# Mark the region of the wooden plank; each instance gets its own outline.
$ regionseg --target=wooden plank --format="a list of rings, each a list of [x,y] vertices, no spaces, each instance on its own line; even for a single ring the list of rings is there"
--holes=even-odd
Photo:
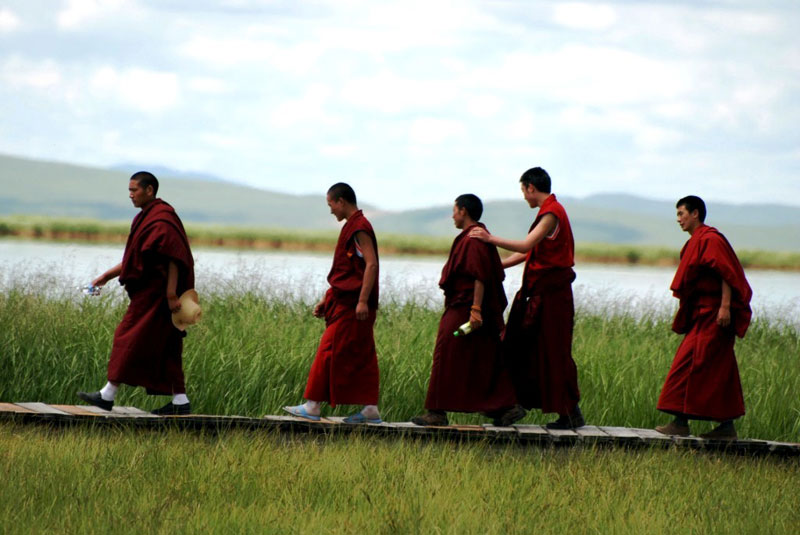
[[[545,431],[551,436],[553,441],[563,444],[566,443],[574,443],[578,441],[580,437],[574,430],[568,429],[549,429],[545,427]]]
[[[643,442],[643,439],[629,428],[610,426],[601,426],[600,429],[611,437],[615,443],[623,444],[638,444]]]
[[[36,413],[44,415],[69,416],[69,413],[56,409],[44,403],[38,402],[25,402],[23,403],[15,403],[15,405],[28,409]]]
[[[553,438],[542,426],[536,425],[514,425],[520,439],[531,442],[546,443],[552,443]]]
[[[101,408],[91,405],[81,405],[80,408],[86,411],[102,416],[116,416],[111,411],[107,411]]]
[[[88,416],[95,417],[99,415],[96,412],[90,411],[85,406],[65,405],[55,405],[50,405],[57,409],[70,414],[78,416]]]
[[[135,407],[125,406],[114,406],[111,412],[117,415],[121,415],[130,417],[141,418],[150,418],[148,417],[156,418],[159,416]]]
[[[583,442],[592,443],[601,443],[612,442],[613,438],[596,426],[586,425],[574,430]]]
[[[654,429],[646,429],[632,428],[631,430],[642,438],[647,444],[665,446],[673,444],[674,442],[671,436],[662,434]]]
[[[517,430],[511,426],[506,427],[500,426],[495,426],[491,424],[483,424],[488,436],[498,439],[505,439],[512,440],[517,438],[518,436]]]
[[[37,412],[12,403],[0,403],[0,412],[4,412],[22,414],[33,414]]]

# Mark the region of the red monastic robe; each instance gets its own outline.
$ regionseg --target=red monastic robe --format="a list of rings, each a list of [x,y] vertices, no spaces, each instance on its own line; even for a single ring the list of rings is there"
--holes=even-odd
[[[455,239],[439,283],[445,294],[445,310],[440,321],[425,408],[431,410],[466,412],[490,412],[516,405],[516,399],[508,372],[501,359],[500,346],[503,327],[503,312],[507,305],[503,284],[505,275],[499,255],[495,246],[467,237],[471,227],[462,231]],[[471,307],[473,303],[475,279],[484,283],[484,295],[481,309],[484,325],[466,336],[456,337],[452,334],[459,326],[469,321]]]
[[[149,394],[168,395],[185,392],[184,376],[182,366],[182,343],[185,333],[174,327],[166,296],[168,266],[170,261],[176,262],[178,273],[177,295],[194,287],[194,263],[186,234],[181,221],[172,207],[160,199],[155,199],[134,218],[123,257],[119,281],[125,288],[130,298],[130,304],[121,322],[115,331],[108,368],[108,381],[145,387]]]
[[[517,293],[511,308],[503,339],[504,356],[510,371],[519,404],[528,409],[540,408],[543,412],[565,414],[572,412],[580,399],[577,377],[577,368],[571,354],[574,317],[574,306],[571,284],[574,279],[574,241],[569,220],[565,211],[554,194],[545,199],[529,232],[533,230],[546,214],[553,214],[558,221],[556,229],[531,250],[525,264],[522,287]]]
[[[660,396],[657,408],[668,413],[685,415],[693,419],[706,419],[722,421],[738,418],[745,413],[742,389],[734,349],[735,336],[744,337],[750,322],[751,312],[749,305],[752,293],[739,260],[726,238],[713,227],[701,225],[694,232],[681,251],[681,261],[671,286],[674,295],[681,301],[673,325],[673,331],[686,335],[678,349]],[[725,329],[716,323],[721,301],[721,288],[723,279],[731,286],[731,324]]]
[[[373,331],[379,294],[377,276],[368,300],[369,315],[367,320],[356,320],[355,311],[361,290],[366,264],[355,241],[355,233],[364,232],[372,239],[377,257],[377,241],[370,223],[359,210],[351,216],[341,230],[334,254],[333,264],[327,279],[331,288],[326,292],[325,309],[326,328],[322,336],[309,376],[304,395],[305,399],[316,401],[328,401],[333,408],[338,404],[374,405],[378,403],[379,387],[379,372]]]

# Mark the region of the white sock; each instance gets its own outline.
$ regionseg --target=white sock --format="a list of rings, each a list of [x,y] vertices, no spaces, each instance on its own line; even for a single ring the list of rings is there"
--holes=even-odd
[[[181,405],[188,404],[189,400],[186,394],[185,393],[181,393],[179,394],[173,394],[172,404],[175,405]]]
[[[113,385],[111,382],[107,382],[106,384],[100,391],[101,398],[106,401],[114,401],[116,394],[118,390],[118,386]]]
[[[303,405],[307,413],[314,416],[319,416],[321,412],[321,402],[311,400],[307,400]]]
[[[361,414],[367,418],[372,419],[379,419],[380,416],[377,405],[365,405],[361,411],[360,410]]]

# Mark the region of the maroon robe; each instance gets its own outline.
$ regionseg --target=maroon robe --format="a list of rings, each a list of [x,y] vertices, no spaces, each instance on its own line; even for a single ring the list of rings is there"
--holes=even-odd
[[[577,377],[577,368],[571,354],[574,317],[574,306],[571,284],[574,279],[574,241],[569,220],[565,211],[554,195],[550,195],[541,206],[529,233],[547,213],[553,214],[558,222],[555,230],[536,245],[529,254],[524,268],[522,288],[517,292],[511,308],[503,339],[504,357],[511,373],[518,401],[525,409],[540,408],[544,413],[554,412],[562,415],[571,413],[580,400]]]
[[[694,232],[681,251],[681,261],[671,286],[674,295],[681,301],[673,325],[673,331],[686,335],[677,351],[661,392],[657,407],[660,411],[687,416],[692,419],[706,419],[722,421],[738,418],[745,413],[742,390],[734,350],[735,336],[744,337],[750,322],[751,312],[749,305],[752,293],[739,260],[726,238],[713,227],[701,225]],[[722,280],[731,286],[731,324],[724,328],[716,323],[721,302]]]
[[[445,294],[445,310],[441,319],[434,351],[432,368],[425,406],[429,410],[464,412],[491,412],[516,405],[516,401],[509,375],[501,359],[500,347],[503,324],[503,312],[507,305],[503,284],[505,275],[499,255],[495,246],[467,237],[471,227],[462,231],[455,239],[439,283]],[[469,321],[476,279],[484,283],[484,295],[481,310],[484,325],[465,336],[456,337],[452,334],[461,325]]]
[[[377,405],[379,392],[379,372],[373,332],[379,294],[377,273],[373,288],[368,299],[369,314],[366,320],[356,320],[355,311],[362,286],[366,263],[360,253],[355,237],[356,232],[364,232],[372,239],[377,260],[377,242],[372,226],[360,210],[351,216],[341,230],[328,279],[331,288],[326,292],[325,305],[326,329],[322,336],[309,376],[304,395],[305,399],[321,402],[326,400],[333,407],[339,404]]]
[[[115,331],[108,368],[108,381],[145,387],[149,394],[168,395],[185,392],[184,376],[182,366],[182,343],[185,333],[173,325],[166,295],[168,265],[172,260],[178,267],[177,295],[194,287],[193,259],[185,231],[179,218],[171,206],[160,199],[155,199],[134,218],[123,257],[119,281],[125,288],[130,298],[130,304],[121,322]]]

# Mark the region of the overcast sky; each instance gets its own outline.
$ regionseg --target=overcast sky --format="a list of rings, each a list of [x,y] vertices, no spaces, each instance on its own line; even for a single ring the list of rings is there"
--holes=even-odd
[[[360,199],[383,208],[398,209],[450,203],[458,193],[473,192],[485,199],[518,198],[518,176],[527,168],[540,164],[552,174],[555,192],[580,197],[600,192],[626,192],[659,199],[674,199],[694,192],[712,201],[800,203],[800,1],[664,1],[570,2],[513,0],[475,1],[226,0],[0,0],[0,153],[105,167],[130,162],[212,174],[258,187],[292,193],[322,193],[336,180],[352,183]]]

